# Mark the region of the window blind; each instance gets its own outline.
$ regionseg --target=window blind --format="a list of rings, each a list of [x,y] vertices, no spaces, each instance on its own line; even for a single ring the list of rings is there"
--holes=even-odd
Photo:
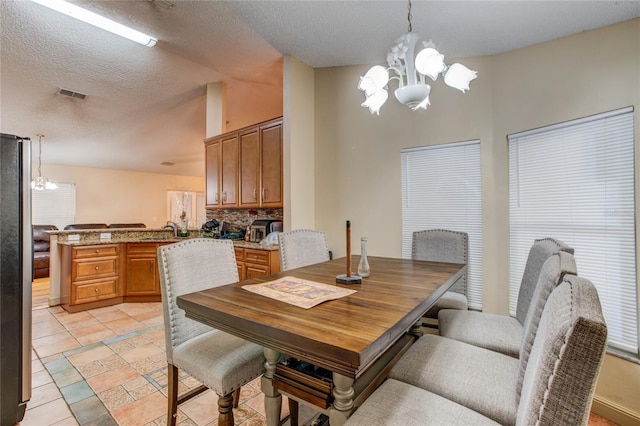
[[[67,225],[75,222],[75,213],[76,207],[75,196],[76,184],[66,183],[56,183],[59,187],[55,190],[32,190],[32,223],[36,225],[55,225],[60,231]]]
[[[535,239],[546,237],[557,238],[574,247],[578,274],[593,282],[598,291],[608,329],[609,345],[638,355],[638,324],[636,278],[633,108],[627,108],[509,136],[510,230],[510,312],[515,315],[519,287],[530,247]]]
[[[467,278],[468,286],[467,295],[470,308],[482,310],[482,236],[480,156],[480,140],[466,142],[408,149],[403,149],[401,154],[402,168],[402,258],[411,258],[412,232],[429,229],[446,229],[467,232],[469,239],[468,266]]]

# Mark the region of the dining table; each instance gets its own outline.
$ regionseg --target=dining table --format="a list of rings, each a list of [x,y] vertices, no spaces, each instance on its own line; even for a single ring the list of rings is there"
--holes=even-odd
[[[328,417],[331,426],[340,426],[386,377],[392,366],[421,334],[422,317],[446,291],[466,273],[467,265],[461,264],[369,256],[370,276],[355,284],[337,284],[337,275],[356,275],[345,268],[352,263],[344,257],[179,296],[176,301],[187,317],[264,347],[265,371],[261,379],[261,389],[265,396],[265,411],[267,426],[279,425],[283,393],[291,400],[307,404]],[[338,298],[327,300],[310,307],[293,305],[286,291],[296,292],[300,287],[308,290],[291,295],[305,302],[319,295]]]

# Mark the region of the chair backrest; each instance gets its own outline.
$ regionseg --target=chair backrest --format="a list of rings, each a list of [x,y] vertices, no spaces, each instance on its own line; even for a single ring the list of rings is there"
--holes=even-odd
[[[519,369],[516,387],[518,395],[520,394],[525,373],[531,350],[538,330],[540,319],[544,310],[547,300],[552,292],[563,280],[566,274],[576,275],[577,271],[575,259],[573,255],[567,252],[560,251],[553,254],[545,261],[541,268],[538,281],[535,287],[530,306],[524,323],[523,332],[523,337],[520,349],[519,358]]]
[[[516,314],[517,319],[523,326],[527,315],[531,301],[533,293],[537,284],[541,269],[545,261],[556,252],[564,251],[574,255],[574,249],[559,240],[551,238],[546,238],[535,240],[530,250],[525,267],[518,295]]]
[[[45,231],[59,230],[55,225],[33,225],[33,233],[34,247],[34,251],[48,251],[50,243],[50,235]]]
[[[101,223],[88,223],[84,224],[70,224],[65,226],[63,230],[75,230],[96,229],[106,229],[108,228],[107,224]]]
[[[607,330],[596,289],[590,281],[576,276],[567,274],[562,282],[551,294],[545,306],[527,367],[516,419],[516,425],[568,425],[587,424],[592,399],[601,365],[606,351]]]
[[[190,339],[205,332],[210,331],[210,327],[185,317],[185,312],[176,305],[176,298],[181,295],[239,281],[233,242],[229,240],[220,240],[204,238],[195,238],[173,244],[160,246],[158,250],[158,263],[164,319],[167,361],[172,364],[172,354],[173,348]]]
[[[278,241],[280,253],[281,272],[305,266],[330,260],[326,232],[304,229],[278,233]]]
[[[433,229],[414,232],[412,236],[412,259],[439,262],[457,263],[468,264],[468,233],[441,229]],[[466,296],[467,290],[466,272],[450,289]]]
[[[113,223],[108,225],[108,228],[146,228],[146,225],[143,223]]]

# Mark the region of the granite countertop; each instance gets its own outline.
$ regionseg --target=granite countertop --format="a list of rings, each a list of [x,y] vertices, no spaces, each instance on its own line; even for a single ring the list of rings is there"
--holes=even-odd
[[[200,231],[193,229],[189,231],[189,237],[174,237],[171,230],[165,229],[141,228],[116,228],[110,229],[51,231],[49,233],[57,236],[58,244],[72,246],[95,245],[125,243],[173,243],[185,240],[185,239],[201,237]],[[273,251],[279,250],[278,245],[264,245],[254,242],[241,241],[233,241],[235,247]],[[109,234],[109,238],[100,238],[105,234]]]

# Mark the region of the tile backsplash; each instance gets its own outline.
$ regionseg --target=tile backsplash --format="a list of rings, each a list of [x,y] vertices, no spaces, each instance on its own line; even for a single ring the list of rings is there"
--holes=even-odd
[[[207,220],[215,219],[220,222],[224,221],[225,225],[225,229],[244,229],[256,219],[262,219],[266,218],[275,219],[283,219],[283,209],[217,209],[213,210],[207,210],[206,214]]]

